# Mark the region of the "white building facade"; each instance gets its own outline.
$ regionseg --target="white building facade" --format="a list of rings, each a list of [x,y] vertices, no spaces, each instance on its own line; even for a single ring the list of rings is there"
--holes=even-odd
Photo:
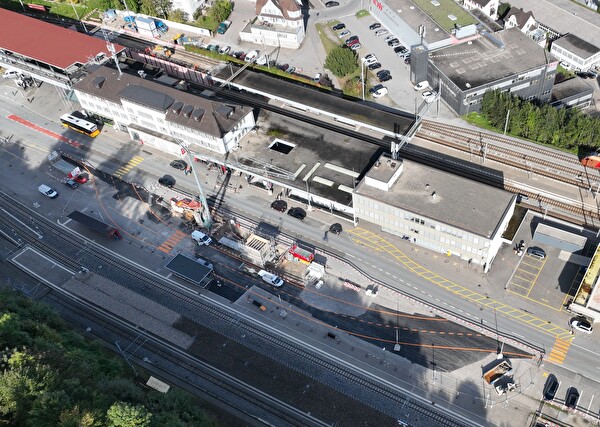
[[[117,129],[128,132],[132,139],[171,154],[181,155],[181,146],[193,149],[203,149],[222,154],[235,149],[255,125],[253,110],[249,107],[227,103],[192,95],[142,78],[126,74],[119,77],[116,71],[107,67],[101,67],[74,86],[75,93],[83,109],[89,114],[94,114],[112,120]]]
[[[293,0],[257,0],[256,5],[256,11],[257,17],[248,24],[240,33],[240,40],[252,43],[291,49],[299,49],[305,37],[304,19],[299,5]]]

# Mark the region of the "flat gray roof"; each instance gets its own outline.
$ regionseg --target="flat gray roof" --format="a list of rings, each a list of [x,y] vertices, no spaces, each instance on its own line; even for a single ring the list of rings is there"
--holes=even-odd
[[[356,188],[356,193],[369,198],[413,213],[487,238],[491,237],[504,215],[507,208],[515,196],[509,192],[403,159],[401,162],[404,170],[388,192],[367,185],[363,179]],[[382,159],[381,164],[368,172],[367,176],[377,179],[385,179],[399,167],[400,161],[392,168],[391,163]],[[435,191],[435,197],[431,196]]]
[[[179,254],[169,262],[165,267],[174,273],[194,283],[200,284],[211,272],[213,270],[183,255]]]
[[[372,103],[368,105],[359,100],[349,100],[328,91],[321,92],[318,88],[305,85],[301,83],[290,82],[274,77],[251,71],[244,71],[234,79],[234,83],[247,87],[301,104],[372,125],[382,129],[401,134],[406,134],[415,120],[414,114],[405,112],[384,110],[377,105]],[[231,76],[230,67],[224,67],[215,73],[215,77],[226,80]],[[233,67],[234,74],[239,68]]]
[[[588,83],[579,77],[575,77],[560,83],[554,85],[552,90],[551,97],[551,102],[553,102],[567,98],[576,95],[587,94],[592,95],[595,89]]]
[[[430,54],[431,61],[441,72],[449,78],[462,90],[474,88],[514,75],[542,67],[551,60],[551,56],[532,40],[517,28],[513,28],[492,34],[495,38],[503,44],[504,48],[501,48],[485,37],[481,37],[468,43],[463,43],[435,51]]]
[[[598,47],[578,37],[573,34],[568,34],[558,39],[553,41],[552,44],[555,44],[561,47],[578,56],[583,59],[586,59],[598,53],[600,50]]]
[[[383,2],[394,11],[396,15],[418,34],[419,25],[424,25],[426,28],[425,42],[432,43],[450,38],[450,34],[447,32],[430,17],[419,8],[415,6],[413,2],[409,0],[384,0]]]

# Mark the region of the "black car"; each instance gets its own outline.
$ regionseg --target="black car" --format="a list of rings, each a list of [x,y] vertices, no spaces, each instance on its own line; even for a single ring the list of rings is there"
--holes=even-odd
[[[283,200],[276,200],[272,202],[271,207],[273,209],[280,212],[285,212],[287,209],[287,202]]]
[[[175,160],[170,163],[170,166],[178,170],[184,170],[187,168],[187,164],[185,161],[181,160]]]
[[[368,65],[368,68],[371,70],[375,70],[381,68],[381,64],[379,62],[375,62],[375,63]]]
[[[408,51],[407,48],[401,45],[396,47],[395,46],[394,51],[395,53],[399,53],[399,52],[403,53]]]
[[[330,232],[337,235],[341,234],[342,230],[343,230],[342,225],[338,223],[335,223],[330,226],[329,231]]]
[[[374,93],[378,91],[383,88],[384,88],[384,86],[380,84],[378,84],[374,86],[370,89],[371,94],[372,93]]]
[[[382,70],[381,70],[376,73],[377,77],[379,78],[384,75],[390,74],[390,71],[386,69]]]
[[[391,80],[392,78],[391,74],[385,74],[378,78],[380,82],[385,82]]]
[[[388,46],[391,46],[397,43],[399,43],[399,40],[397,38],[393,38],[395,39],[392,39],[387,42]]]
[[[543,396],[545,400],[551,400],[554,398],[559,387],[559,383],[555,375],[551,374],[550,374],[547,379],[545,383],[543,392]]]
[[[281,65],[278,67],[280,70],[285,72],[290,66],[286,62],[286,64]]]
[[[369,28],[371,30],[379,29],[381,26],[381,24],[379,23],[374,23],[370,25]]]
[[[409,64],[411,63],[411,59],[410,56],[408,56],[404,59],[404,63],[408,65]]]
[[[297,207],[293,207],[286,213],[289,215],[297,219],[302,220],[306,217],[306,213],[304,210],[304,209]]]
[[[578,391],[575,387],[569,387],[566,394],[565,401],[565,405],[571,409],[575,409],[577,406],[580,395]]]
[[[339,6],[339,2],[335,1],[329,1],[325,3],[325,6],[328,8]]]
[[[346,44],[350,44],[355,41],[359,42],[359,37],[355,35],[354,35],[350,37],[345,41]]]
[[[72,189],[75,189],[80,185],[72,179],[67,179],[63,181],[65,185]]]
[[[158,183],[166,187],[171,188],[175,185],[176,181],[175,178],[169,175],[164,175],[163,177],[159,178]]]
[[[344,23],[339,23],[335,25],[331,28],[335,31],[337,31],[345,29],[346,27]]]

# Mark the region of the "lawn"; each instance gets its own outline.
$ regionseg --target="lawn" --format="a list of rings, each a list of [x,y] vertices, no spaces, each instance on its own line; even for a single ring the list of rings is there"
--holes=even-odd
[[[440,5],[435,7],[431,0],[412,0],[416,5],[429,16],[442,28],[449,33],[453,28],[454,30],[456,24],[463,26],[476,23],[476,20],[453,0],[435,0]],[[452,21],[447,15],[454,15],[457,19],[456,21]]]

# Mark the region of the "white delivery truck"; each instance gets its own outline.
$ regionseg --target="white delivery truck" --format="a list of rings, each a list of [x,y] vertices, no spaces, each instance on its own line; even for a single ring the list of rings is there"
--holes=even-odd
[[[259,270],[258,274],[263,280],[264,281],[273,286],[277,287],[281,287],[284,283],[284,281],[276,275],[272,273],[268,272],[264,270]]]

